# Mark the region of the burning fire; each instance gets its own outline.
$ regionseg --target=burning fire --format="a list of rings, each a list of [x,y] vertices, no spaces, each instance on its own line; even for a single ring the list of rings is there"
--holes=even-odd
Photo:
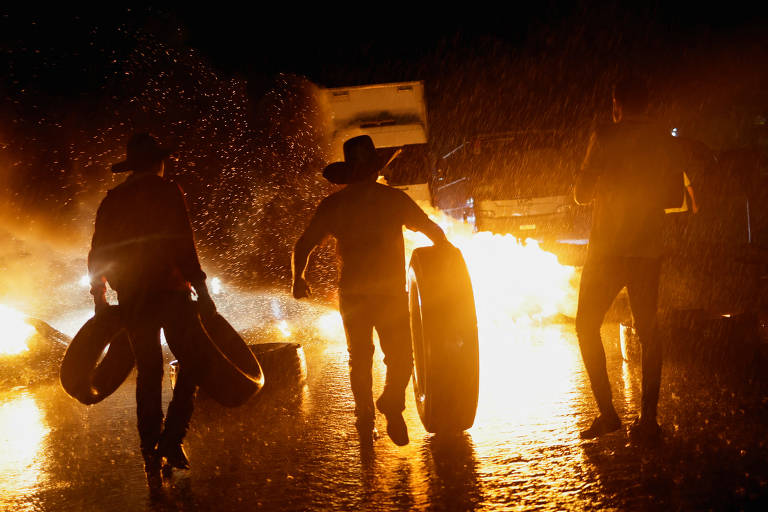
[[[0,304],[0,325],[3,326],[4,332],[0,340],[0,355],[14,355],[19,354],[28,350],[27,340],[35,333],[35,328],[26,322],[26,317],[21,313],[9,307]]]
[[[475,298],[481,337],[484,331],[506,330],[514,325],[535,323],[558,315],[575,316],[577,290],[573,282],[576,268],[560,264],[554,254],[542,250],[537,241],[530,239],[521,244],[513,235],[500,235],[487,232],[474,232],[468,224],[456,220],[430,207],[422,205],[432,219],[442,227],[450,241],[462,251],[471,277]],[[410,255],[415,248],[430,245],[430,241],[420,233],[405,231],[406,261],[410,261]]]

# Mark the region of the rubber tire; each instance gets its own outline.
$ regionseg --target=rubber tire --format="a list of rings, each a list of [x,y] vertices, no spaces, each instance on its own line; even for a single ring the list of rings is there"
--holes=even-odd
[[[264,374],[258,360],[238,332],[228,323],[224,317],[218,314],[201,320],[213,344],[201,347],[200,355],[208,362],[208,368],[199,385],[202,390],[223,406],[236,407],[244,403],[263,388],[265,381]]]
[[[303,384],[306,379],[306,364],[303,350],[300,344],[294,343],[260,343],[248,345],[249,349],[258,360],[263,373],[264,390],[272,390],[280,386],[289,386],[293,384]],[[172,388],[174,388],[179,369],[178,360],[170,361],[170,369],[169,374]],[[203,388],[201,396],[209,396]]]
[[[108,308],[88,320],[74,337],[67,348],[61,363],[59,376],[62,387],[71,396],[86,405],[92,405],[103,400],[119,388],[133,369],[135,361],[128,333],[123,324],[118,306],[109,306]],[[107,352],[102,359],[101,355],[108,346]]]
[[[425,429],[431,433],[459,432],[470,428],[474,422],[479,394],[479,355],[476,311],[470,278],[461,251],[449,245],[419,248],[414,250],[409,267],[409,299],[414,360],[413,385],[418,412]]]
[[[248,345],[261,363],[265,373],[267,388],[273,389],[277,386],[288,386],[298,384],[303,384],[306,380],[306,361],[303,349],[299,343],[259,343]]]

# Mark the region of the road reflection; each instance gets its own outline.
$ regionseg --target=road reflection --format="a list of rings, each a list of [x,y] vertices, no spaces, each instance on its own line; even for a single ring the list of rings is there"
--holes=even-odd
[[[0,504],[0,508],[10,510],[10,504],[16,503],[36,486],[44,484],[45,474],[42,470],[44,457],[43,448],[50,429],[47,425],[34,397],[28,391],[13,391],[0,395]]]
[[[768,487],[764,461],[768,456],[764,435],[768,414],[759,400],[750,402],[710,383],[709,379],[693,380],[670,365],[666,370],[660,405],[661,420],[671,432],[663,449],[649,450],[632,446],[622,431],[597,441],[581,442],[577,433],[597,414],[572,324],[517,324],[506,333],[480,333],[481,366],[480,397],[475,425],[468,431],[452,436],[434,436],[423,431],[409,386],[405,415],[412,443],[398,448],[386,437],[384,417],[376,418],[381,438],[368,448],[360,445],[355,428],[345,341],[338,314],[328,307],[252,295],[253,303],[241,296],[233,306],[253,314],[252,324],[238,317],[239,324],[267,343],[277,321],[284,321],[291,327],[291,341],[302,343],[307,365],[306,381],[275,387],[239,408],[226,409],[200,396],[186,441],[193,469],[176,473],[159,494],[149,495],[142,471],[135,422],[135,381],[132,376],[113,396],[89,408],[67,397],[57,383],[7,391],[0,396],[0,509],[5,510],[356,510],[474,510],[615,508],[620,509],[673,509],[706,508],[706,500],[717,488],[716,503],[745,502]],[[614,400],[623,422],[629,422],[639,406],[640,372],[636,362],[623,362],[618,347],[618,325],[607,325],[603,330]],[[374,394],[381,393],[385,370],[380,351],[374,359]],[[165,379],[164,404],[171,393]]]

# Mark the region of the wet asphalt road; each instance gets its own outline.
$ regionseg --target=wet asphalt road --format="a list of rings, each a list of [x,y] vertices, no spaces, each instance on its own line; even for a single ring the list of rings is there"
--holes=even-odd
[[[308,368],[305,384],[289,385],[262,394],[238,409],[226,409],[200,397],[186,445],[193,469],[175,473],[158,494],[147,491],[135,429],[134,377],[104,402],[87,408],[64,394],[57,382],[0,392],[0,509],[21,511],[172,510],[520,510],[540,509],[693,510],[765,509],[768,498],[768,411],[759,393],[720,384],[709,374],[677,363],[666,365],[659,412],[666,436],[661,446],[640,446],[630,443],[624,430],[597,441],[579,441],[578,432],[592,420],[595,410],[571,325],[522,325],[502,337],[481,331],[481,394],[476,422],[468,432],[449,438],[434,437],[422,430],[409,387],[406,415],[412,443],[399,448],[386,439],[384,418],[376,419],[382,436],[372,450],[361,449],[354,426],[343,335],[325,306],[295,303],[281,295],[251,295],[220,307],[237,328],[254,327],[249,334],[260,341],[293,341],[303,344]],[[615,403],[625,425],[629,423],[640,405],[639,367],[622,361],[618,347],[619,326],[611,324],[603,328]],[[378,392],[384,376],[380,352],[374,369]],[[292,331],[287,338],[275,325],[279,319]]]

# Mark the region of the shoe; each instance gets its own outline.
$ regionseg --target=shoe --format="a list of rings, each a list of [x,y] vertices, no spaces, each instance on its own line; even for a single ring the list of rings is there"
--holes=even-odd
[[[645,420],[641,417],[637,417],[632,423],[629,428],[629,435],[632,441],[650,443],[661,441],[663,432],[661,428],[655,420]]]
[[[408,431],[401,411],[387,408],[385,402],[384,403],[381,397],[376,403],[377,408],[381,413],[385,415],[387,422],[387,434],[394,443],[399,446],[406,446],[409,442]]]
[[[618,430],[621,426],[621,422],[617,414],[608,415],[601,414],[594,420],[589,428],[580,432],[580,439],[593,439],[598,437]]]
[[[158,454],[166,460],[168,466],[179,469],[183,469],[185,470],[190,468],[190,464],[181,442],[165,442],[162,439],[158,445]]]

